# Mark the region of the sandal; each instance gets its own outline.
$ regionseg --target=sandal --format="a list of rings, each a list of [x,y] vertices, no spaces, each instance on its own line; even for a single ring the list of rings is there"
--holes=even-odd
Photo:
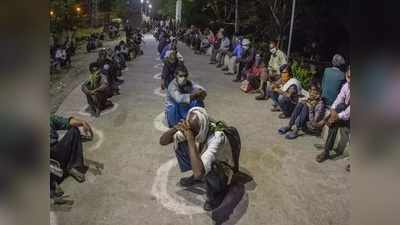
[[[292,132],[288,133],[285,137],[286,139],[291,140],[296,139],[298,136],[297,132]]]
[[[281,119],[285,119],[289,117],[287,116],[283,113],[282,113],[280,114],[279,115],[280,120]]]
[[[278,128],[278,133],[282,135],[285,134],[291,130],[291,128],[287,126],[288,127],[283,127],[279,129]]]
[[[321,163],[325,161],[329,158],[327,154],[324,152],[322,153],[318,155],[317,154],[316,161],[319,163]]]
[[[71,175],[77,182],[82,183],[86,180],[85,177],[85,175],[74,168],[73,168],[69,171],[69,175]]]

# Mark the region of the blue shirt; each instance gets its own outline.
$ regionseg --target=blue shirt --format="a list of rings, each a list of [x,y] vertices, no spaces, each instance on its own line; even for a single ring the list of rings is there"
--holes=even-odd
[[[242,44],[237,44],[233,52],[233,56],[236,56],[237,58],[241,58],[243,53],[243,49],[241,45]]]
[[[166,52],[170,50],[171,48],[171,44],[168,44],[168,45],[164,47],[160,55],[160,59],[163,61],[165,58]]]

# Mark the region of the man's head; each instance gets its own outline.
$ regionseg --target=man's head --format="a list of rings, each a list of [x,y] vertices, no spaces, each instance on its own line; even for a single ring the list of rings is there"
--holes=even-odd
[[[207,111],[203,108],[199,107],[195,107],[190,110],[189,111],[186,120],[195,137],[197,143],[204,143],[206,140],[208,135],[209,127],[209,119]]]
[[[344,57],[339,54],[335,54],[332,59],[332,66],[339,68],[343,68],[343,67],[345,64],[346,63]]]
[[[272,54],[276,54],[278,47],[278,42],[276,40],[272,40],[274,41],[271,41],[269,45],[271,55]]]
[[[179,65],[177,68],[175,76],[176,76],[176,80],[178,84],[179,87],[183,87],[184,86],[189,82],[188,78],[189,74],[186,67],[183,65]]]
[[[250,40],[246,39],[243,39],[242,41],[242,45],[243,49],[248,50],[250,47],[250,43],[251,45]]]
[[[90,73],[94,74],[98,74],[100,71],[100,66],[96,63],[92,63],[89,65],[89,69]]]
[[[280,68],[281,78],[283,82],[285,82],[289,81],[292,77],[291,69],[289,65],[287,64],[280,66]]]
[[[309,95],[315,97],[316,97],[320,96],[321,92],[321,90],[320,86],[314,83],[315,84],[311,84],[309,91]]]

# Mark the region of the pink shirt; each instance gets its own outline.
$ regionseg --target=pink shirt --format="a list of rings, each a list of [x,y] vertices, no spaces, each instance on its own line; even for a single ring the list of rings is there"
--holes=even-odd
[[[344,84],[339,94],[334,102],[331,107],[331,109],[335,109],[338,105],[344,103],[347,107],[345,110],[338,114],[339,119],[345,120],[349,120],[350,118],[350,87],[349,83],[345,83],[347,84]]]

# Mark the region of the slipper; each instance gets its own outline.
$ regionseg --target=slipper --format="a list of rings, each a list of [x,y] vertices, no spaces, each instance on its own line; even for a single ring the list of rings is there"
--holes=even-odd
[[[285,137],[286,139],[291,140],[296,139],[298,136],[298,134],[294,132],[292,132],[288,133]]]
[[[287,116],[283,113],[282,112],[279,116],[280,119],[285,119],[289,117]]]
[[[282,135],[285,134],[290,131],[290,128],[288,127],[283,127],[279,129],[278,128],[278,133]]]

